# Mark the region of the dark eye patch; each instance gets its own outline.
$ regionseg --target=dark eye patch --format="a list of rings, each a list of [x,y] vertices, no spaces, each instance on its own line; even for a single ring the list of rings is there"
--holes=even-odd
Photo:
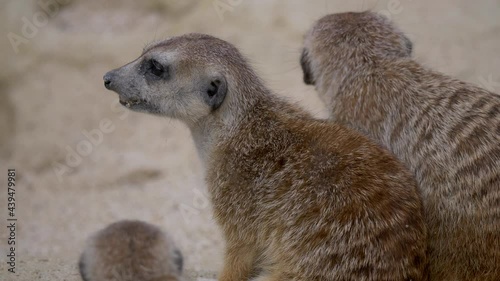
[[[145,74],[148,77],[157,79],[160,78],[167,78],[169,75],[169,67],[160,63],[160,62],[152,58],[144,61],[141,65],[141,72]]]
[[[153,75],[160,77],[163,75],[164,71],[164,67],[159,62],[154,59],[151,59],[150,62],[151,65],[150,70]]]

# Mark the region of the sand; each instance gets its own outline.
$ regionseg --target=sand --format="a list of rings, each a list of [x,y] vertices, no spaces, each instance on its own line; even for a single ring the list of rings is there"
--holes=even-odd
[[[173,236],[184,254],[189,272],[207,272],[212,275],[220,269],[223,252],[223,243],[220,232],[214,222],[203,179],[203,170],[188,130],[179,122],[127,111],[117,104],[117,96],[103,87],[102,76],[108,70],[118,67],[139,55],[144,45],[152,40],[190,32],[209,33],[234,43],[248,56],[252,64],[275,92],[296,102],[319,117],[326,117],[326,111],[312,88],[303,84],[299,61],[302,36],[315,20],[326,13],[370,9],[387,14],[398,23],[414,42],[415,58],[428,66],[500,93],[500,3],[496,0],[468,1],[357,0],[343,1],[254,0],[166,1],[158,0],[136,1],[62,0],[50,10],[32,0],[0,2],[1,25],[0,57],[3,66],[0,70],[0,182],[3,187],[0,192],[0,239],[0,280],[79,280],[76,264],[86,238],[95,231],[118,219],[138,219],[157,224]],[[7,273],[7,200],[7,168],[15,168],[17,173],[16,206],[16,274]],[[25,36],[16,53],[8,38],[9,33]],[[40,26],[23,35],[24,20],[35,22]],[[216,11],[222,1],[234,3],[224,13]]]

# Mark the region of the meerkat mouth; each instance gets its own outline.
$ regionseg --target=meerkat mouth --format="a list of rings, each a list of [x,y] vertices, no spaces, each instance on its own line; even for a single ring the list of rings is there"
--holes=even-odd
[[[145,100],[137,98],[123,99],[120,98],[119,102],[126,107],[129,108],[135,105],[139,105],[140,104],[145,103]]]

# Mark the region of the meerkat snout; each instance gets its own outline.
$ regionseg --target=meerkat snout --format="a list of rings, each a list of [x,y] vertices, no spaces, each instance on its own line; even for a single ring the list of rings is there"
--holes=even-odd
[[[111,88],[111,84],[113,79],[113,74],[111,70],[110,72],[106,73],[103,77],[104,82],[104,86],[109,90],[113,89]]]
[[[79,261],[80,275],[84,281],[182,281],[183,259],[181,253],[177,248],[171,238],[157,227],[147,222],[123,220],[109,225],[90,237]]]
[[[115,92],[119,95],[120,103],[131,110],[180,119],[189,123],[194,123],[218,109],[224,102],[228,88],[225,69],[207,60],[199,59],[200,56],[207,56],[214,51],[203,45],[204,35],[191,33],[190,37],[185,37],[185,41],[177,40],[167,40],[160,44],[155,44],[145,48],[140,57],[131,62],[104,75],[104,84],[106,88]],[[186,45],[196,45],[200,52],[195,56],[184,51]]]

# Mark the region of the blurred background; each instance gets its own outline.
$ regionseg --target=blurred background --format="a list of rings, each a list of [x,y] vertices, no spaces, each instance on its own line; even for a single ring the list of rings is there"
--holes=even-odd
[[[130,112],[120,106],[116,95],[103,87],[102,74],[136,58],[147,43],[153,40],[191,32],[207,33],[234,43],[249,59],[271,89],[302,106],[318,117],[325,117],[326,113],[313,88],[303,85],[299,59],[303,35],[316,19],[328,13],[371,9],[392,18],[414,42],[415,58],[427,66],[500,93],[500,0],[419,0],[208,0],[204,1],[186,0],[105,0],[0,0],[0,62],[0,187],[0,280],[79,280],[76,264],[86,238],[92,233],[119,219],[139,219],[159,225],[174,237],[185,256],[187,269],[217,271],[221,265],[223,244],[220,234],[212,218],[203,178],[203,171],[188,130],[176,121]],[[17,274],[7,273],[7,213],[6,176],[8,167],[17,170],[16,216],[17,220]]]

